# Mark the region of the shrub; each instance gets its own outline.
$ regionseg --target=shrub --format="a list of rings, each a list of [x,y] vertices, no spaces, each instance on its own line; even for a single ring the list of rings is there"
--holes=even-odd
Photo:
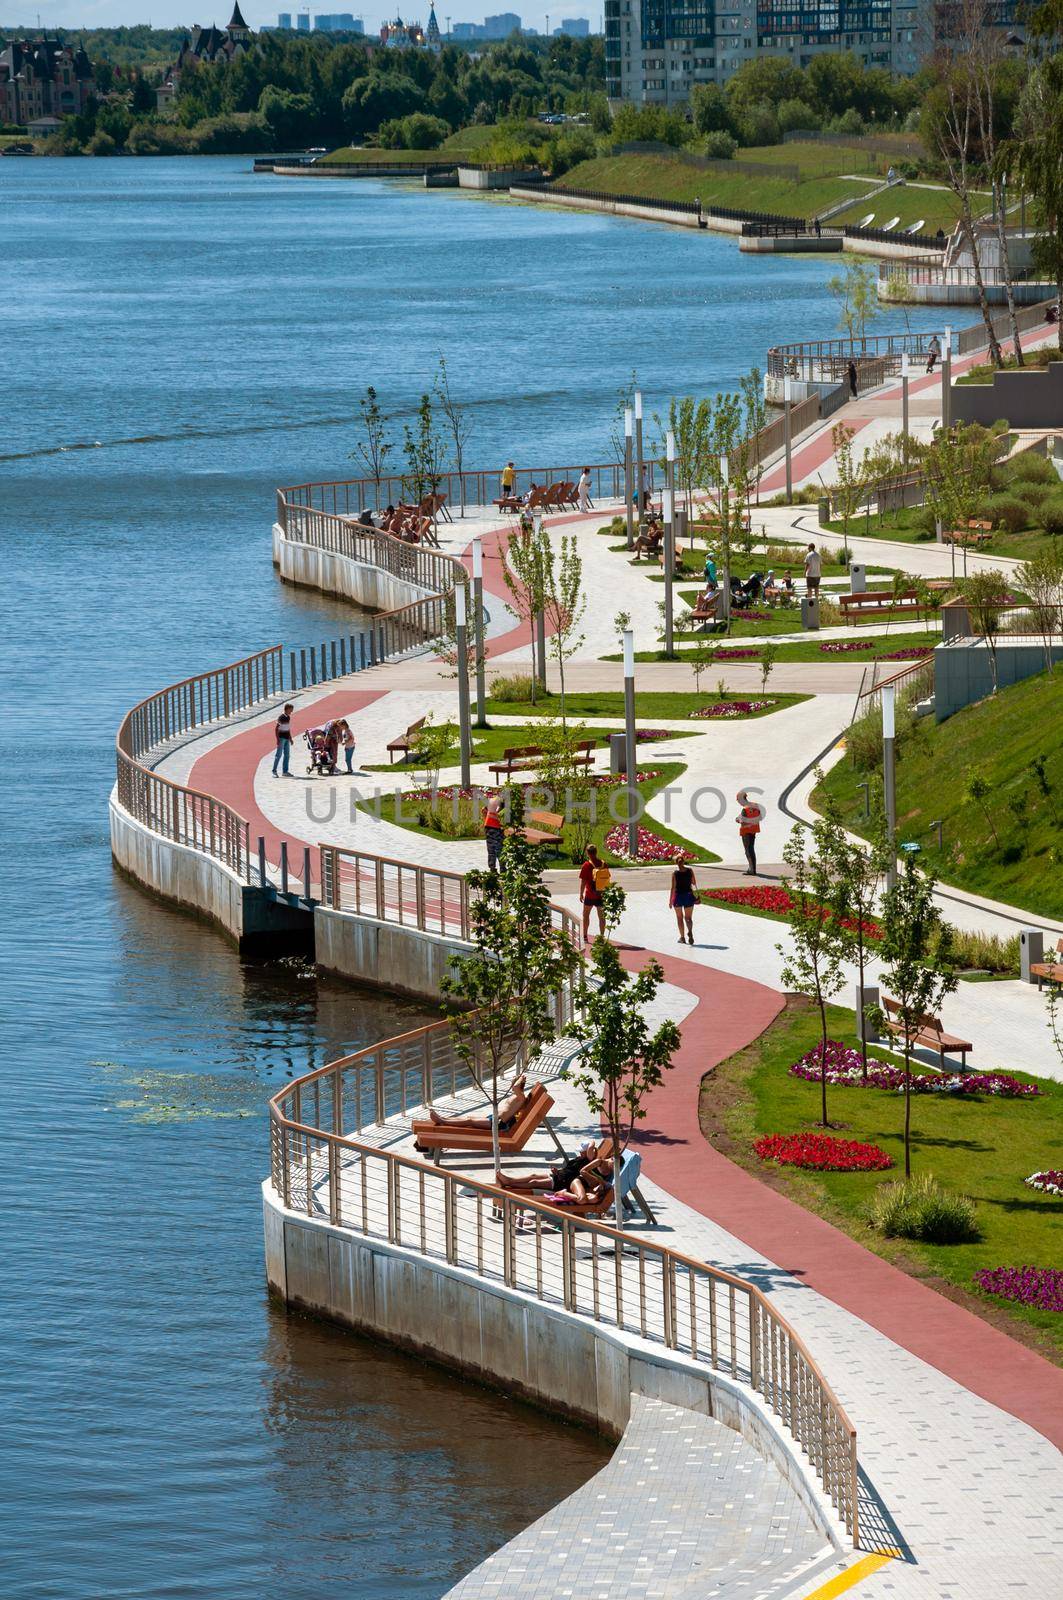
[[[967,931],[953,928],[951,932],[950,961],[957,968],[983,969],[992,972],[1019,974],[1020,968],[1019,936],[1005,939],[995,935]]]
[[[738,148],[738,143],[732,134],[721,129],[708,132],[705,137],[703,147],[705,155],[712,159],[733,159]]]
[[[1046,533],[1054,535],[1063,534],[1063,496],[1056,496],[1045,501],[1040,508],[1039,519]]]
[[[387,120],[380,125],[377,138],[381,148],[419,150],[436,150],[450,134],[451,130],[448,123],[437,117],[421,112],[415,112],[400,118]]]
[[[515,674],[511,676],[500,676],[491,682],[491,696],[501,702],[528,703],[532,701],[533,680],[529,674]],[[544,697],[541,687],[537,692],[537,697]]]
[[[1023,501],[1012,494],[1001,493],[987,498],[980,507],[980,515],[991,522],[994,528],[1003,529],[1012,534],[1019,532],[1028,525],[1030,518],[1029,509]]]
[[[114,154],[117,147],[114,139],[109,133],[102,129],[97,129],[85,148],[88,155],[93,156],[110,156]]]
[[[1040,507],[1053,493],[1052,486],[1046,483],[1022,480],[1009,484],[1009,493],[1024,501],[1027,505],[1035,509]]]
[[[1058,484],[1058,476],[1053,465],[1045,456],[1029,451],[1024,451],[1008,462],[1002,473],[1002,478],[1009,486],[1018,482],[1029,483]]]
[[[981,1237],[975,1205],[967,1198],[942,1189],[933,1176],[926,1174],[909,1181],[883,1184],[877,1189],[869,1209],[869,1223],[874,1230],[889,1238],[903,1238],[938,1244],[968,1243]]]

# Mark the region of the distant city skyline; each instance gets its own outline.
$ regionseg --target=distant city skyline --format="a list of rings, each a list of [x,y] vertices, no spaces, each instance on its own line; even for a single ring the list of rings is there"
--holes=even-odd
[[[150,16],[133,9],[128,0],[51,0],[47,7],[22,17],[0,23],[0,36],[58,30],[65,32],[146,24],[159,28],[191,27],[195,24],[224,26],[231,8],[231,0],[163,0],[150,6]],[[522,26],[543,33],[556,31],[564,18],[586,17],[592,34],[602,31],[602,14],[600,0],[593,6],[561,2],[553,11],[537,5],[521,6]],[[380,0],[375,0],[375,8],[361,12],[366,35],[376,34],[383,23],[394,20],[397,11],[406,20],[427,23],[429,0],[397,0],[396,6],[381,8]],[[452,31],[457,23],[482,24],[489,11],[485,5],[478,13],[468,3],[461,11],[436,3],[440,29],[446,32],[448,15]],[[256,31],[276,29],[280,7],[266,9],[252,4],[241,7],[249,26]],[[294,25],[300,9],[293,5],[289,9]],[[324,6],[318,12],[311,4],[310,15],[324,14]]]

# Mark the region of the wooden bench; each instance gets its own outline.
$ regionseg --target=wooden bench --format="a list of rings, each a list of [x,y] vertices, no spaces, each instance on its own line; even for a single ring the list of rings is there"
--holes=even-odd
[[[988,543],[992,537],[992,531],[984,531],[984,525],[980,525],[977,529],[973,527],[966,530],[943,530],[941,537],[943,545],[978,546]]]
[[[908,591],[896,596],[890,591],[878,591],[867,591],[838,597],[839,606],[843,615],[858,622],[868,618],[872,620],[895,613],[924,619],[929,613],[929,608],[915,591]]]
[[[559,856],[563,838],[564,815],[540,810],[533,810],[527,813],[527,820],[520,828],[512,827],[505,829],[507,836],[518,835],[533,845],[551,845]]]
[[[427,1119],[411,1121],[411,1129],[417,1146],[421,1152],[430,1152],[437,1163],[444,1150],[493,1153],[493,1130],[462,1127],[459,1123],[438,1123]],[[556,1136],[545,1119],[555,1103],[543,1084],[535,1083],[530,1091],[526,1103],[518,1113],[512,1127],[498,1134],[499,1155],[520,1155],[536,1130],[545,1123],[555,1143],[561,1149]]]
[[[528,746],[526,747],[508,747],[504,749],[502,761],[490,765],[489,770],[500,781],[504,778],[508,781],[515,772],[536,770],[541,763],[543,752],[542,747]],[[588,767],[592,764],[595,740],[589,739],[577,743],[573,748],[572,760],[578,765]]]
[[[1063,937],[1057,941],[1056,950],[1058,960],[1049,960],[1030,964],[1030,974],[1036,978],[1038,989],[1041,990],[1045,981],[1063,985]]]
[[[393,763],[395,752],[401,753],[404,760],[408,759],[416,753],[417,745],[417,735],[425,728],[426,717],[421,717],[407,728],[404,734],[388,743],[389,762]]]
[[[911,1046],[921,1046],[938,1052],[941,1070],[945,1070],[945,1053],[959,1053],[961,1058],[961,1068],[966,1069],[966,1055],[973,1047],[972,1043],[945,1033],[939,1019],[928,1013],[918,1013],[913,1031],[908,1029],[900,1018],[900,1008],[897,1002],[884,997],[882,1002],[885,1015],[885,1025],[889,1033],[903,1042],[907,1033]]]

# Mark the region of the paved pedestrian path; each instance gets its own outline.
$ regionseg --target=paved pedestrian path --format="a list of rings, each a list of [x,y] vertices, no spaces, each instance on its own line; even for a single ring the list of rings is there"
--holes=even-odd
[[[710,1417],[651,1398],[634,1396],[630,1422],[610,1462],[591,1480],[495,1553],[448,1592],[447,1600],[670,1600],[687,1594],[695,1600],[771,1600],[834,1561],[833,1553],[786,1482],[738,1434]]]

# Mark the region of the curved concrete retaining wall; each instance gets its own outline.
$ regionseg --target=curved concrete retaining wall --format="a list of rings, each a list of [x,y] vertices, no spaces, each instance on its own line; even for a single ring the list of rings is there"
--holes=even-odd
[[[283,579],[294,584],[315,588],[334,596],[349,599],[364,609],[375,611],[390,611],[429,597],[430,592],[374,566],[357,562],[345,555],[329,552],[301,542],[288,540],[279,524],[273,524],[273,561]]]
[[[341,912],[319,905],[314,908],[315,963],[321,968],[357,982],[430,1000],[440,998],[440,978],[449,971],[453,956],[468,950],[458,941],[418,929]]]
[[[591,1426],[610,1437],[619,1438],[629,1419],[631,1394],[643,1394],[713,1416],[742,1435],[760,1455],[772,1463],[801,1500],[818,1530],[839,1550],[845,1547],[830,1508],[797,1448],[751,1391],[687,1358],[494,1283],[488,1283],[469,1272],[380,1241],[355,1236],[322,1220],[283,1209],[268,1180],[263,1186],[266,1267],[270,1288],[289,1303],[374,1336]]]
[[[509,191],[512,197],[519,199],[639,219],[698,229],[699,221],[697,214],[679,212],[626,202],[598,200],[564,194],[563,191],[545,191],[513,185]],[[704,220],[712,231],[740,233],[741,223],[725,219],[706,217]]]

